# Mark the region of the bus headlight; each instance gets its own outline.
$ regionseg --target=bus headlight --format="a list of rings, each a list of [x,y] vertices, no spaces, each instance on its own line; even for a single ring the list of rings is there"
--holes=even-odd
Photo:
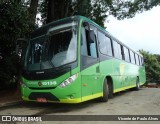
[[[60,87],[63,88],[69,85],[74,81],[75,81],[78,76],[78,73],[70,77],[64,81],[60,84]]]

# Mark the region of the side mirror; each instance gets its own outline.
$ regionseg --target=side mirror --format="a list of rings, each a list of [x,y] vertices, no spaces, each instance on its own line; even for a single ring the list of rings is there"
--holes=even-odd
[[[95,35],[94,31],[90,29],[90,24],[87,22],[83,22],[83,25],[85,28],[87,36],[87,39],[88,43],[94,43],[95,39]]]
[[[89,30],[89,38],[88,36],[89,43],[94,43],[96,39],[95,38],[95,34],[93,30]]]
[[[88,22],[83,22],[83,27],[85,27],[85,29],[89,31],[90,30],[90,26]]]
[[[24,52],[26,49],[27,42],[28,40],[24,38],[19,38],[18,40],[17,38],[16,45],[16,50],[15,50],[17,55],[19,55],[21,57]]]

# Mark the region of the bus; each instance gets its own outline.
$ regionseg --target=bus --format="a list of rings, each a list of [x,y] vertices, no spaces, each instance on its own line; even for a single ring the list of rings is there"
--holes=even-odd
[[[93,99],[98,98],[103,102],[107,102],[109,98],[112,98],[114,93],[128,89],[133,88],[137,90],[144,84],[146,80],[144,63],[143,56],[131,49],[114,37],[108,32],[94,22],[87,18],[82,16],[73,16],[56,21],[45,25],[39,28],[32,33],[27,43],[28,43],[23,53],[23,67],[21,75],[21,91],[22,99],[26,101],[48,102],[67,103],[79,103]]]

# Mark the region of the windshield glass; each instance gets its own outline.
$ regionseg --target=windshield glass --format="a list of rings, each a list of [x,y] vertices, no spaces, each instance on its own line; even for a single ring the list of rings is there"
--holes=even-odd
[[[77,27],[75,22],[70,22],[72,23],[69,23],[54,27],[49,29],[47,33],[39,37],[32,38],[30,41],[30,43],[26,54],[25,61],[25,69],[30,70],[37,70],[50,69],[52,68],[61,66],[71,62],[75,61],[77,57],[76,58],[77,52]]]

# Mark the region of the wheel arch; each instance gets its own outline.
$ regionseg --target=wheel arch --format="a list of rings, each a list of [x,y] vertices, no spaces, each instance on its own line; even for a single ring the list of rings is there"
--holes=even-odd
[[[108,94],[111,94],[110,98],[114,97],[112,96],[114,92],[114,86],[113,77],[110,75],[106,75],[103,80],[104,81],[106,78],[107,82],[107,83],[109,87],[110,92],[109,90],[110,93]],[[102,91],[103,89],[103,83],[102,84]]]

